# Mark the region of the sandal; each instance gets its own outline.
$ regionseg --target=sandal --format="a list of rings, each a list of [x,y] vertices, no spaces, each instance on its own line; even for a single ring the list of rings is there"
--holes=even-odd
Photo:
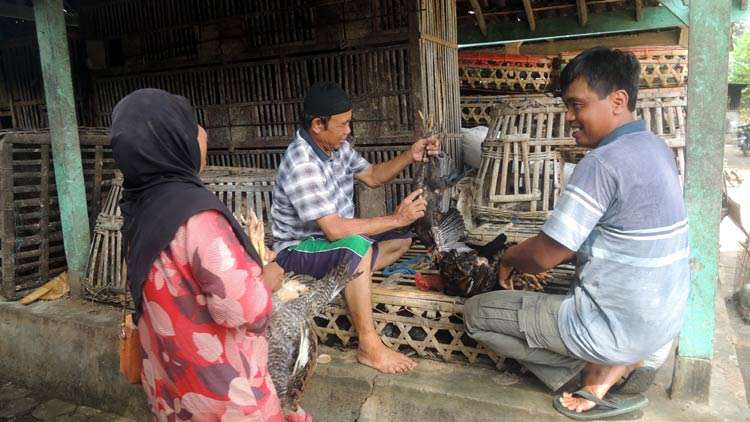
[[[553,403],[553,407],[560,413],[572,419],[579,420],[593,420],[611,417],[630,413],[643,408],[649,403],[648,399],[642,395],[621,396],[613,394],[607,394],[604,399],[600,399],[588,391],[582,389],[572,393],[575,396],[594,402],[595,406],[587,411],[579,412],[566,408],[560,401],[562,395],[556,396]]]

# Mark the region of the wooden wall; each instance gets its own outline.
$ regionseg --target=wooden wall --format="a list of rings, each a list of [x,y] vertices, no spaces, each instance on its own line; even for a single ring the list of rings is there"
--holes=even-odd
[[[196,106],[199,122],[208,129],[211,149],[232,150],[240,148],[282,148],[288,143],[299,120],[302,100],[310,85],[321,80],[334,80],[348,91],[354,102],[353,134],[358,144],[399,146],[412,142],[417,130],[417,110],[443,123],[447,136],[446,145],[457,152],[459,121],[455,3],[450,0],[255,0],[90,0],[81,2],[79,29],[71,30],[71,48],[81,125],[109,127],[111,110],[119,99],[136,89],[147,87],[161,88],[186,97]],[[12,98],[14,128],[45,128],[43,89],[33,33],[21,43],[16,40],[0,43],[3,78]]]

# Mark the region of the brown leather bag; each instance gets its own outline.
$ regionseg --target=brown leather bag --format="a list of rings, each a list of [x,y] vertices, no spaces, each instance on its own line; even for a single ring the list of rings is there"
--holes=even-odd
[[[131,313],[123,313],[123,319],[121,325],[121,329],[119,345],[119,365],[121,374],[132,384],[140,384],[142,368],[141,349],[138,331],[133,321]]]

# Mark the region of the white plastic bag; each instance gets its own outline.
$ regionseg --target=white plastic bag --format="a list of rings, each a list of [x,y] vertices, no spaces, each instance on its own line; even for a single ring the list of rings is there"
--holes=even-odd
[[[462,144],[465,165],[474,168],[479,168],[481,161],[481,149],[482,143],[486,137],[488,132],[488,127],[484,126],[477,126],[472,128],[461,128]]]

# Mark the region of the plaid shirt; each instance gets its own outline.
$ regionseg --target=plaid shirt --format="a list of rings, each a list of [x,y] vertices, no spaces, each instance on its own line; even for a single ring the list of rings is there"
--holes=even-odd
[[[288,147],[278,169],[275,187],[273,192],[272,217],[272,231],[274,239],[274,250],[278,252],[310,237],[324,235],[317,223],[318,218],[337,213],[341,218],[354,218],[354,175],[366,169],[371,164],[365,159],[346,142],[337,150],[328,155],[312,140],[306,130],[300,129],[295,133],[295,138]]]

